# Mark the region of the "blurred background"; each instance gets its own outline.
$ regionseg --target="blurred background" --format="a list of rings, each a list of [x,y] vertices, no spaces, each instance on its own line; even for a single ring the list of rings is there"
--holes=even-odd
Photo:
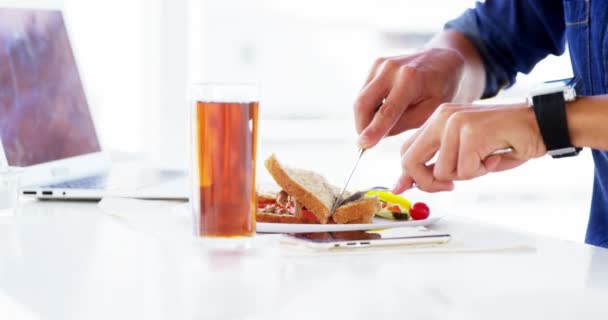
[[[378,0],[372,1],[318,0],[66,0],[62,3],[90,101],[105,150],[121,152],[140,152],[148,154],[162,164],[178,167],[187,167],[189,132],[186,92],[189,84],[202,81],[253,82],[259,84],[261,92],[261,109],[258,171],[260,184],[271,181],[260,163],[272,152],[289,165],[312,169],[325,174],[333,183],[341,185],[352,167],[357,151],[355,143],[357,137],[353,124],[352,104],[375,58],[382,56],[404,54],[417,50],[447,22],[475,3],[469,0]],[[555,160],[545,157],[508,172],[495,174],[472,181],[459,183],[452,193],[427,194],[414,190],[404,194],[414,201],[426,201],[434,214],[459,215],[567,240],[582,242],[587,221],[593,173],[593,166],[589,150],[575,159]],[[399,174],[399,147],[405,136],[388,138],[365,155],[352,182],[353,187],[392,186]],[[523,100],[529,87],[542,81],[570,76],[572,72],[567,56],[550,57],[538,65],[530,75],[520,75],[518,84],[487,103]]]

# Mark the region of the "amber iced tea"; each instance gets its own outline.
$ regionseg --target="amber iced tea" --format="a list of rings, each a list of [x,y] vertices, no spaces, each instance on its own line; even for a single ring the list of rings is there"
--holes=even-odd
[[[193,114],[194,154],[193,172],[194,180],[192,201],[195,218],[195,231],[199,236],[212,237],[228,237],[251,236],[255,231],[255,216],[256,204],[255,181],[258,102],[214,102],[196,101]]]

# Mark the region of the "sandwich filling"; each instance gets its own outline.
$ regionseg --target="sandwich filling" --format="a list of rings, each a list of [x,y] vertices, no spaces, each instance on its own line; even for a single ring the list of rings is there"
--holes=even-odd
[[[267,196],[258,196],[258,209],[257,220],[261,222],[306,223],[371,223],[374,215],[381,207],[378,197],[374,196],[361,198],[351,202],[343,203],[332,214],[330,210],[337,198],[338,188],[332,185],[321,175],[309,170],[290,168],[282,165],[273,153],[265,162],[265,166],[275,181],[282,189],[273,199]]]

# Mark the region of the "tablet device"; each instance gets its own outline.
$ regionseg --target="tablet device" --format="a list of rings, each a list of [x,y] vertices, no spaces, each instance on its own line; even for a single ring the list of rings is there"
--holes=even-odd
[[[325,249],[351,247],[384,246],[407,245],[425,245],[440,244],[448,242],[451,238],[449,234],[441,232],[432,231],[425,228],[411,228],[397,228],[377,230],[349,231],[331,232],[297,233],[284,234],[283,237],[284,242],[292,244],[301,245],[311,248],[318,249]]]

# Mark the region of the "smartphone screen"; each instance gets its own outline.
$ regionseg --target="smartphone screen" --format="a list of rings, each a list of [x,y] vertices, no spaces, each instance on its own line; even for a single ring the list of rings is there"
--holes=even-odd
[[[302,240],[318,243],[328,243],[348,241],[357,242],[361,244],[366,244],[366,242],[387,240],[432,238],[443,237],[449,237],[449,234],[435,232],[430,230],[422,231],[420,229],[410,228],[396,228],[392,229],[375,230],[353,231],[326,232],[304,233],[295,233],[289,234],[289,236]]]

